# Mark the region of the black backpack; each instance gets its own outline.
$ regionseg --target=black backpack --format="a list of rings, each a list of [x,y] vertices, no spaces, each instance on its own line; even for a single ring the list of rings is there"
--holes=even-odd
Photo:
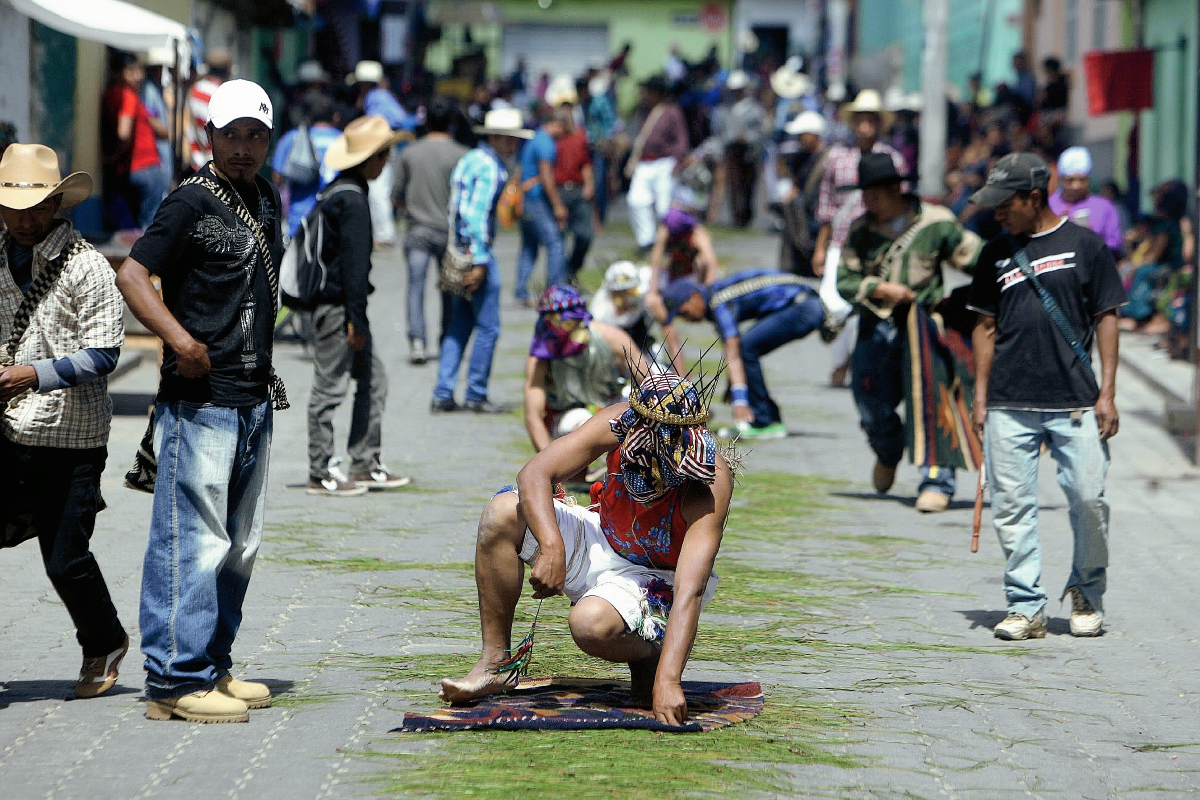
[[[351,182],[340,182],[318,194],[316,205],[303,221],[285,252],[279,271],[279,280],[282,303],[290,308],[301,310],[311,309],[317,305],[324,291],[328,276],[328,268],[323,258],[325,239],[328,225],[323,212],[325,201],[341,191],[353,191],[363,194],[362,188]]]

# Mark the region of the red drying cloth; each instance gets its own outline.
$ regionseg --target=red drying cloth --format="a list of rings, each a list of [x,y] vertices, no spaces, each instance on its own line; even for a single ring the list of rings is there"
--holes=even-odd
[[[1083,64],[1087,85],[1089,112],[1092,116],[1119,111],[1136,111],[1153,107],[1154,51],[1149,49],[1105,52],[1091,52],[1084,55]]]

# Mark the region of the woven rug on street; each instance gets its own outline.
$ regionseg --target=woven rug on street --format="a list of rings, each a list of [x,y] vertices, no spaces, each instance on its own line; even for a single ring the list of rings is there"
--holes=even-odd
[[[508,693],[486,697],[474,706],[445,707],[431,714],[406,713],[401,726],[394,732],[462,731],[475,729],[530,730],[643,729],[667,732],[705,732],[753,718],[762,711],[764,700],[760,683],[683,682],[689,717],[683,726],[668,726],[658,722],[651,711],[630,707],[630,687],[628,681],[558,677],[525,681]]]

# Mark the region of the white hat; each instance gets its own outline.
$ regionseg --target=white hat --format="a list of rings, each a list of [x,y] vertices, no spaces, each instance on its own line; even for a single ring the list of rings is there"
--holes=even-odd
[[[726,87],[730,90],[734,91],[744,89],[748,87],[750,83],[749,75],[743,70],[737,69],[730,74],[726,82]]]
[[[591,78],[588,83],[588,93],[595,96],[603,95],[607,93],[610,86],[612,77],[611,72],[606,69],[601,71]]]
[[[1068,147],[1060,156],[1057,163],[1060,177],[1077,176],[1090,176],[1093,166],[1093,160],[1088,149],[1081,146]]]
[[[630,261],[625,260],[615,262],[606,269],[602,285],[610,292],[617,292],[635,290],[640,287],[640,271],[638,266]]]
[[[894,115],[885,108],[881,95],[876,89],[864,89],[858,94],[853,102],[843,105],[839,112],[839,117],[847,123],[852,115],[858,113],[873,113],[880,117],[882,126],[885,130],[891,125]]]
[[[524,128],[520,110],[515,108],[500,108],[491,110],[486,113],[483,126],[472,127],[474,132],[481,135],[502,135],[525,139],[533,139],[534,132]]]
[[[384,70],[381,62],[365,60],[357,63],[354,70],[347,83],[380,83],[384,76]]]
[[[270,98],[262,87],[251,81],[239,79],[224,82],[213,92],[209,104],[209,122],[217,129],[224,128],[236,119],[248,118],[263,122],[269,129],[273,129],[273,106]]]
[[[315,60],[310,59],[302,62],[297,66],[295,76],[298,83],[325,83],[329,81],[330,77],[320,62]]]
[[[825,135],[827,126],[824,117],[819,113],[812,111],[804,111],[786,124],[784,130],[786,134],[794,136],[805,134],[815,134],[821,137]]]
[[[771,75],[770,84],[776,95],[784,99],[792,99],[811,94],[815,88],[813,82],[809,76],[801,72],[802,61],[798,56],[793,56]]]
[[[569,75],[557,75],[549,84],[545,92],[544,99],[547,105],[553,108],[566,104],[577,105],[579,101],[574,79]]]

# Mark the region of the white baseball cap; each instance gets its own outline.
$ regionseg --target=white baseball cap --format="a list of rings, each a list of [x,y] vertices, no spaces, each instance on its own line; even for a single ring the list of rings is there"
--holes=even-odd
[[[213,92],[209,104],[209,121],[216,129],[224,128],[236,119],[247,118],[259,121],[266,125],[269,129],[273,129],[273,108],[271,100],[263,88],[254,82],[239,79],[224,82]]]
[[[814,111],[804,111],[786,124],[784,129],[786,134],[796,136],[810,133],[822,137],[826,134],[826,122],[822,115]]]
[[[1090,176],[1093,166],[1092,156],[1086,147],[1074,146],[1066,149],[1060,156],[1058,160],[1058,170],[1061,177],[1076,176]]]

